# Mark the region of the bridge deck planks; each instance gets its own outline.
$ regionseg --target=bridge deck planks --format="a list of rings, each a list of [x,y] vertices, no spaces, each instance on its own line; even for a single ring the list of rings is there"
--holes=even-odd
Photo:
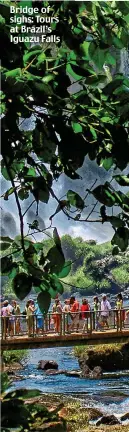
[[[78,333],[74,333],[66,335],[49,334],[42,336],[28,337],[27,335],[21,336],[15,336],[4,339],[2,339],[1,344],[1,350],[10,350],[44,348],[63,346],[89,345],[93,345],[109,343],[118,343],[118,342],[122,343],[129,342],[129,330],[123,329],[122,331],[108,330],[103,332],[99,331],[86,334]]]

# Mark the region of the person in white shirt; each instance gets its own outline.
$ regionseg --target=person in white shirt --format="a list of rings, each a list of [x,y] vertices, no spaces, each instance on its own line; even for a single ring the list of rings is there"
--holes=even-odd
[[[111,306],[109,300],[108,302],[107,298],[105,294],[102,296],[101,307],[101,322],[102,326],[106,325],[109,329],[109,324],[108,319],[110,315]]]

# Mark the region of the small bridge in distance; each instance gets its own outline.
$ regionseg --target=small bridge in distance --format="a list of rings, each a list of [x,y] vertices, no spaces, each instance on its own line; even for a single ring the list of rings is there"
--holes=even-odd
[[[101,328],[96,331],[96,315],[94,311],[88,312],[86,319],[78,321],[78,327],[77,324],[77,319],[75,327],[70,325],[68,319],[70,314],[66,313],[58,314],[48,313],[44,320],[42,316],[36,317],[34,314],[29,321],[27,321],[26,316],[22,315],[10,317],[2,317],[1,343],[1,351],[10,350],[15,350],[56,347],[64,347],[82,345],[91,345],[117,343],[125,343],[129,342],[129,321],[123,319],[123,310],[120,311],[116,310],[112,310],[109,320],[109,327]],[[56,332],[54,321],[58,316],[58,332]],[[38,319],[42,320],[42,328],[38,329]],[[83,328],[85,320],[85,329]],[[124,311],[125,316],[126,311]]]

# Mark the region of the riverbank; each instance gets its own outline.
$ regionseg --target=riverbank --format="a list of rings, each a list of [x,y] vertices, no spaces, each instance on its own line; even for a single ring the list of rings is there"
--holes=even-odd
[[[25,359],[27,355],[27,350],[19,350],[13,351],[9,350],[11,351],[4,351],[2,357],[1,368],[1,372],[6,372],[10,377],[11,378],[15,380],[20,380],[23,378],[18,375],[16,375],[17,373],[18,372],[24,369],[25,363]]]
[[[129,426],[120,424],[112,425],[109,424],[107,425],[102,424],[99,426],[89,424],[89,422],[96,422],[98,418],[102,417],[104,415],[99,410],[91,408],[89,409],[84,407],[78,402],[76,402],[74,398],[69,398],[62,395],[58,396],[58,395],[48,395],[43,394],[40,398],[32,400],[33,402],[37,402],[41,404],[46,406],[50,411],[58,411],[59,420],[60,424],[59,429],[58,428],[58,424],[56,429],[52,428],[52,427],[45,429],[46,432],[50,431],[54,431],[58,432],[58,430],[63,432],[63,431],[74,432],[115,432],[129,432]],[[62,425],[61,420],[66,420],[66,427]],[[42,421],[40,424],[40,431],[44,430],[41,425]],[[30,401],[26,401],[26,405],[27,403]]]
[[[96,367],[101,367],[102,371],[107,372],[111,372],[119,370],[124,370],[128,369],[129,365],[129,343],[125,343],[127,344],[120,344],[98,345],[90,348],[86,346],[84,347],[77,347],[74,349],[74,353],[78,360],[82,373],[83,376],[87,375],[86,374],[87,367],[88,367],[92,370]]]

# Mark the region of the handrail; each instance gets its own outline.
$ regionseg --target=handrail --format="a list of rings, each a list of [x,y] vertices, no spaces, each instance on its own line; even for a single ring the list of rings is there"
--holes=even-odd
[[[32,315],[27,316],[22,313],[19,315],[15,315],[1,316],[1,336],[2,340],[10,337],[15,338],[26,336],[33,337],[39,336],[37,337],[45,336],[53,334],[65,335],[74,333],[78,332],[84,334],[90,333],[91,334],[97,331],[112,330],[117,333],[125,329],[129,329],[129,323],[126,319],[126,311],[129,315],[129,307],[127,307],[119,310],[114,308],[109,311],[104,311],[104,312],[100,310],[96,311],[92,310],[84,312],[80,311],[76,312],[68,312],[62,311],[62,313],[55,312],[49,311],[45,317],[41,314],[36,315],[35,313]]]

